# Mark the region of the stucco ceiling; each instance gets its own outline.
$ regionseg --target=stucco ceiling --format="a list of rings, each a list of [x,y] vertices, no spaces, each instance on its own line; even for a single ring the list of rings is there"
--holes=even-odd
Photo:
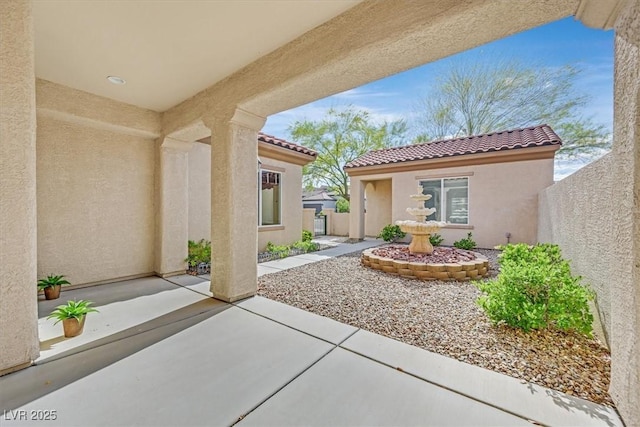
[[[184,0],[79,1],[35,0],[33,4],[36,77],[120,101],[157,111],[163,111],[192,96],[264,55],[356,5],[361,0],[265,0],[261,1],[225,0],[198,1]],[[126,84],[119,86],[106,81],[110,74],[126,79]]]

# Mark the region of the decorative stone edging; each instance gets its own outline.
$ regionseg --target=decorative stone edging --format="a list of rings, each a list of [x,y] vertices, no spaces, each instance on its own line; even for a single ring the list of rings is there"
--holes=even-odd
[[[454,281],[467,281],[488,276],[489,262],[485,256],[476,252],[471,252],[476,256],[476,260],[442,264],[440,263],[431,263],[413,262],[391,259],[372,254],[373,249],[368,249],[362,252],[361,262],[364,266],[390,274],[412,279],[418,279],[427,281],[431,280]]]

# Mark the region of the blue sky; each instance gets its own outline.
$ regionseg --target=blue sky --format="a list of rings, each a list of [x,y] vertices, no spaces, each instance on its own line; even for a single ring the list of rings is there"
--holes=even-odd
[[[515,57],[524,62],[547,67],[558,67],[570,64],[578,66],[583,70],[576,82],[576,90],[590,96],[590,102],[581,113],[612,131],[613,115],[613,31],[593,30],[570,17],[481,46],[477,48],[376,81],[269,117],[263,129],[265,133],[284,138],[291,137],[287,129],[295,120],[321,120],[328,108],[352,105],[368,111],[376,121],[404,119],[411,125],[415,116],[416,104],[427,95],[438,74],[444,71],[452,60],[463,59],[472,61],[478,58]],[[556,162],[555,179],[561,179],[588,163],[589,159],[578,159],[571,161]]]

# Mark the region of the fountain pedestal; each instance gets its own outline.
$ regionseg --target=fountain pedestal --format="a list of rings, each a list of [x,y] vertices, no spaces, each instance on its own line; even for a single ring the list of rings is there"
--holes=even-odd
[[[412,240],[409,246],[409,251],[413,254],[418,253],[433,254],[433,247],[430,241],[430,234],[422,235],[424,234],[412,234]]]

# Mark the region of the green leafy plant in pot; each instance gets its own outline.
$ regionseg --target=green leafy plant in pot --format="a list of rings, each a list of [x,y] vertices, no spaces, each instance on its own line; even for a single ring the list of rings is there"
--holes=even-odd
[[[43,290],[46,300],[51,300],[59,298],[61,286],[71,284],[65,278],[64,280],[64,275],[49,275],[44,279],[40,279],[37,284],[38,290]]]
[[[83,331],[86,315],[91,312],[99,312],[95,308],[91,307],[92,301],[81,300],[79,301],[68,301],[66,305],[60,305],[46,318],[49,319],[53,318],[57,319],[55,323],[63,322],[64,337],[73,337],[81,334]]]

